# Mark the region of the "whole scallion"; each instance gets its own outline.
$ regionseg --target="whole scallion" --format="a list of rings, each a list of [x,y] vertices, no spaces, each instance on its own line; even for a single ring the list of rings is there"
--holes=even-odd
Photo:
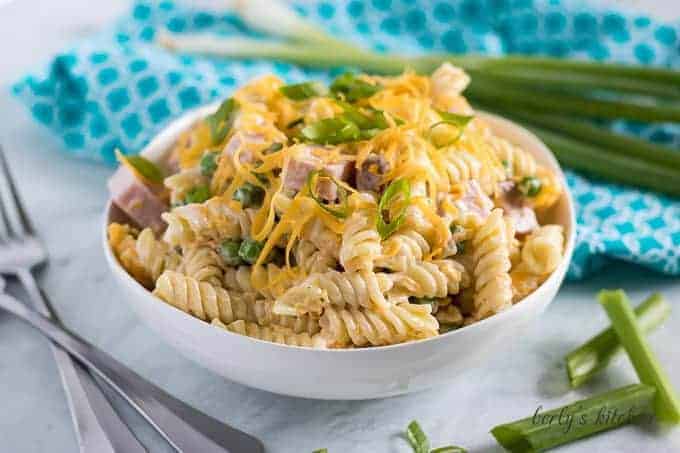
[[[565,358],[567,372],[571,386],[575,388],[586,382],[593,376],[605,369],[623,350],[623,349],[613,328],[609,327],[598,334],[576,349],[570,352]],[[634,309],[638,324],[644,333],[652,331],[666,320],[670,313],[671,307],[659,293],[651,296],[641,303]]]
[[[602,290],[598,296],[600,302],[610,319],[612,326],[629,357],[641,382],[656,387],[656,395],[654,404],[655,412],[659,420],[675,424],[680,424],[680,400],[663,368],[645,338],[642,330],[637,321],[633,310],[625,293],[621,290],[610,291]]]
[[[634,384],[592,397],[575,402],[563,407],[544,412],[540,406],[531,417],[494,427],[491,432],[498,442],[507,450],[513,453],[525,453],[541,451],[632,422],[641,415],[651,412],[656,389],[652,386],[641,384]]]

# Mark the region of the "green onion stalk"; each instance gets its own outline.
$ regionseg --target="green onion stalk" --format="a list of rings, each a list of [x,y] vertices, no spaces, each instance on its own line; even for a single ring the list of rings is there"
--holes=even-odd
[[[494,427],[491,432],[498,442],[507,450],[513,453],[528,453],[546,450],[561,445],[607,430],[624,425],[652,412],[652,405],[656,391],[654,386],[642,384],[634,384],[586,399],[580,400],[563,407],[543,412],[539,405],[533,415],[523,419]]]
[[[598,334],[576,349],[570,352],[565,358],[567,372],[571,386],[575,388],[583,384],[603,370],[618,356],[622,353],[623,349],[613,328],[609,327]],[[649,333],[664,322],[669,316],[671,308],[660,293],[655,293],[637,306],[634,310],[638,324],[644,333]]]
[[[655,388],[656,392],[654,404],[655,414],[660,421],[676,425],[680,423],[680,399],[667,375],[643,334],[643,330],[639,323],[626,295],[622,290],[608,291],[603,289],[598,296],[599,301],[609,317],[613,328],[627,353],[632,364],[641,382]]]

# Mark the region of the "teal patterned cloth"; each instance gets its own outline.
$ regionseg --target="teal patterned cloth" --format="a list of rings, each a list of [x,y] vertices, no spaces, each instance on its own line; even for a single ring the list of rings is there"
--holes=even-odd
[[[292,82],[312,77],[327,80],[338,71],[313,71],[277,62],[244,61],[220,62],[197,57],[172,55],[151,44],[158,30],[167,29],[173,32],[210,31],[231,35],[238,34],[255,35],[234,14],[189,10],[171,1],[136,1],[129,16],[122,19],[111,28],[55,57],[43,74],[27,76],[13,87],[16,94],[28,107],[36,120],[60,135],[67,153],[112,164],[116,147],[129,154],[139,151],[166,123],[186,110],[228,95],[237,86],[259,74],[273,72]],[[554,56],[623,61],[680,67],[680,24],[661,23],[645,15],[604,10],[566,0],[342,0],[333,2],[312,0],[296,5],[296,9],[335,34],[380,51],[421,52],[430,51],[545,54]],[[680,275],[680,200],[630,188],[594,181],[568,171],[568,181],[578,208],[577,245],[569,276],[577,280],[605,266],[610,258],[634,262],[670,275]],[[677,148],[680,144],[680,135],[675,126],[617,123],[611,127]]]

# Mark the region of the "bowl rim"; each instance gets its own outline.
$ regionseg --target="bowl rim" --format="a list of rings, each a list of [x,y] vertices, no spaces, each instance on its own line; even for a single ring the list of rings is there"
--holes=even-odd
[[[532,149],[539,150],[543,157],[549,161],[552,170],[556,172],[564,190],[562,194],[568,214],[567,224],[562,224],[568,231],[562,261],[546,280],[539,285],[533,292],[507,309],[466,326],[428,338],[388,345],[354,348],[315,348],[308,346],[295,346],[271,342],[246,336],[248,340],[284,350],[324,352],[331,352],[335,354],[373,354],[388,350],[411,347],[448,340],[464,331],[469,332],[473,329],[487,328],[499,323],[511,316],[515,316],[531,308],[552,285],[561,285],[571,261],[575,246],[576,228],[576,217],[573,200],[564,172],[551,151],[542,141],[527,129],[501,116],[476,109],[475,114],[490,122],[493,130],[493,124],[497,123],[511,129],[533,143]],[[164,157],[179,135],[201,118],[216,110],[220,103],[213,103],[190,110],[169,123],[139,153],[153,161],[157,161]],[[164,302],[136,280],[123,268],[109,246],[107,229],[113,203],[109,196],[102,217],[102,245],[107,262],[112,271],[143,296],[157,300],[159,309],[171,309],[183,314],[188,322],[192,322],[201,328],[216,329],[216,327],[177,308]],[[223,333],[240,337],[244,336],[224,329]]]

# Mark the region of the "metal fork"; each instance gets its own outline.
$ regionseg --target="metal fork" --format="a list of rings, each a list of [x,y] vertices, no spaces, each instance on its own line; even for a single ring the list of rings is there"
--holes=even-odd
[[[93,379],[83,367],[72,361],[69,355],[64,351],[50,343],[65,392],[75,430],[80,453],[96,453],[145,452],[145,449],[121,420]],[[13,208],[5,204],[0,194],[0,218],[5,231],[0,233],[0,273],[17,277],[27,292],[36,310],[49,317],[55,317],[49,307],[46,295],[40,289],[32,273],[32,269],[46,262],[48,257],[45,248],[36,235],[29,219],[20,201],[2,149],[0,147],[0,174],[5,183],[8,197],[14,206],[16,220],[14,223],[8,214]]]
[[[264,446],[258,439],[212,418],[200,412],[147,381],[109,355],[69,332],[43,312],[42,314],[28,308],[4,293],[4,279],[0,275],[0,308],[10,311],[31,324],[59,345],[99,377],[122,397],[160,433],[179,453],[264,453]],[[34,234],[27,216],[20,203],[16,189],[3,154],[0,148],[0,176],[4,176],[24,233],[20,235],[12,234],[11,239],[0,244],[0,273],[18,275],[24,282],[26,274],[33,283],[31,291],[41,297],[41,293],[30,272],[31,266],[46,259],[44,249]],[[12,229],[0,195],[0,215]],[[26,245],[23,261],[17,256],[20,242]],[[116,445],[113,451],[126,453],[139,451],[126,447],[120,448]],[[110,451],[103,449],[93,449],[97,453]],[[81,382],[88,382],[85,377],[92,378],[84,374]],[[94,384],[85,387],[99,390]]]

